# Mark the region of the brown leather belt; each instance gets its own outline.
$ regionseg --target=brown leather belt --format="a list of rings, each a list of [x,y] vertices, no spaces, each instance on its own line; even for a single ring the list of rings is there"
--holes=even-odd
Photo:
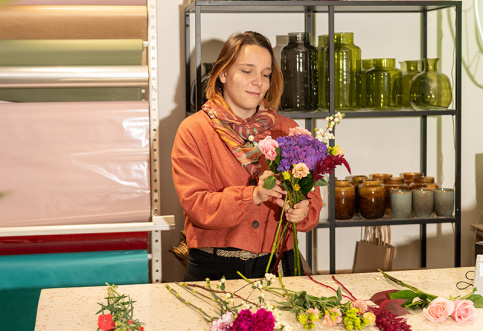
[[[217,256],[225,257],[229,257],[240,258],[240,259],[245,261],[249,259],[252,259],[257,258],[263,256],[269,255],[269,253],[253,253],[249,251],[243,250],[232,250],[234,251],[219,249],[221,248],[216,248],[216,252],[214,247],[210,247],[204,248],[196,248],[207,253],[211,254],[215,254],[215,251]]]

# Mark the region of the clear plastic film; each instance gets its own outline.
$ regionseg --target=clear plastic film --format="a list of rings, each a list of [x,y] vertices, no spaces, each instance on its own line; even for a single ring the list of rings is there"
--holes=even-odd
[[[4,103],[0,105],[0,227],[43,225],[84,224],[146,221],[150,219],[149,140],[149,103],[141,101],[128,102]]]

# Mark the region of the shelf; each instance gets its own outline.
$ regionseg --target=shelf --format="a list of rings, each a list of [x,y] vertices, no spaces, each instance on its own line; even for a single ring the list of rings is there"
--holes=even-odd
[[[335,220],[335,228],[349,227],[370,226],[395,225],[412,225],[429,224],[452,223],[456,222],[455,217],[440,217],[418,218],[414,217],[412,218],[396,219],[388,216],[383,218],[379,219],[370,220],[359,217],[355,217],[349,220]],[[317,228],[330,228],[330,221],[323,221],[318,224]]]
[[[185,12],[195,12],[195,8],[199,7],[201,13],[298,13],[302,12],[327,13],[329,7],[333,7],[336,13],[411,13],[428,12],[452,7],[459,1],[357,1],[196,1],[187,6]]]
[[[433,116],[444,116],[453,115],[453,116],[457,114],[456,110],[449,109],[447,110],[437,110],[419,111],[411,109],[403,109],[405,110],[383,111],[369,110],[347,111],[341,110],[340,112],[345,114],[345,118],[361,118],[372,117],[370,118],[379,117],[377,118],[386,117],[410,117]],[[288,112],[280,111],[279,114],[288,117],[292,119],[324,119],[331,114],[327,111],[311,111]],[[187,116],[194,114],[196,112],[187,112]]]

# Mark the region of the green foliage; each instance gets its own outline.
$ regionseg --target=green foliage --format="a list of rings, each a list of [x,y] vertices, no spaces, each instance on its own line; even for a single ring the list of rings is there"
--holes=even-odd
[[[274,175],[267,177],[264,182],[264,184],[265,188],[269,190],[274,188],[274,187],[276,183],[276,179]]]

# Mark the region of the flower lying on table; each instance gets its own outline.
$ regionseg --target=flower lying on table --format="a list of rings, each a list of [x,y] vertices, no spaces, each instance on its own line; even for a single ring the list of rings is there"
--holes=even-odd
[[[281,310],[289,311],[295,314],[296,321],[302,325],[304,329],[314,329],[317,325],[334,327],[341,326],[348,330],[359,330],[375,322],[375,315],[370,311],[363,300],[344,300],[340,288],[336,291],[336,296],[328,297],[317,297],[309,294],[305,291],[297,292],[286,288],[282,282],[282,277],[278,278],[279,286],[274,285],[276,277],[268,272],[264,278],[256,281],[249,280],[239,273],[242,278],[251,286],[252,292],[245,298],[238,294],[241,289],[231,292],[225,290],[225,279],[220,280],[216,288],[211,288],[211,282],[208,278],[205,286],[195,284],[175,283],[181,287],[205,302],[209,301],[217,310],[218,317],[213,317],[208,312],[191,301],[182,298],[176,290],[166,284],[167,289],[180,300],[187,305],[199,312],[207,322],[211,323],[210,331],[236,331],[247,330],[267,331],[278,330],[282,331],[293,330],[289,324],[281,320]],[[264,299],[264,291],[274,296],[278,306],[273,305]],[[250,299],[254,292],[257,299]],[[196,290],[200,288],[203,292]],[[204,293],[208,292],[211,296]]]
[[[349,163],[345,160],[343,150],[338,146],[333,147],[327,146],[330,140],[334,139],[333,130],[345,115],[338,113],[325,119],[329,122],[324,130],[316,130],[315,137],[306,129],[299,127],[290,129],[288,136],[280,137],[275,140],[268,136],[259,142],[260,149],[267,159],[268,167],[276,175],[268,177],[265,181],[265,188],[272,189],[275,185],[277,176],[282,182],[283,187],[287,192],[285,203],[289,204],[291,208],[299,202],[307,198],[307,194],[313,190],[315,186],[323,186],[327,185],[323,175],[334,173],[336,166],[344,165],[350,173]],[[266,272],[268,272],[275,253],[279,253],[279,259],[285,250],[286,238],[293,232],[294,248],[294,265],[295,275],[301,275],[300,260],[299,256],[296,224],[287,222],[282,226],[285,208],[284,204],[273,243],[271,253]],[[279,266],[277,261],[274,266]]]
[[[448,299],[421,291],[421,290],[387,274],[386,272],[379,270],[385,278],[393,282],[398,285],[408,288],[408,290],[393,290],[376,293],[370,300],[375,303],[398,315],[402,315],[409,312],[405,308],[419,307],[423,309],[423,313],[428,321],[440,323],[446,321],[450,316],[455,322],[462,323],[469,321],[474,321],[476,318],[476,308],[483,308],[483,296],[474,293],[476,289],[463,296],[451,297]]]
[[[107,331],[111,330],[118,331],[132,331],[137,330],[142,331],[144,330],[143,323],[137,320],[133,319],[133,312],[134,308],[133,305],[134,301],[131,300],[130,297],[123,294],[119,294],[116,290],[118,286],[114,285],[105,284],[108,286],[108,295],[105,299],[107,300],[107,305],[102,303],[98,303],[102,307],[96,314],[102,313],[101,314],[98,319],[98,330],[102,330]],[[104,314],[105,310],[109,312],[108,314]]]

